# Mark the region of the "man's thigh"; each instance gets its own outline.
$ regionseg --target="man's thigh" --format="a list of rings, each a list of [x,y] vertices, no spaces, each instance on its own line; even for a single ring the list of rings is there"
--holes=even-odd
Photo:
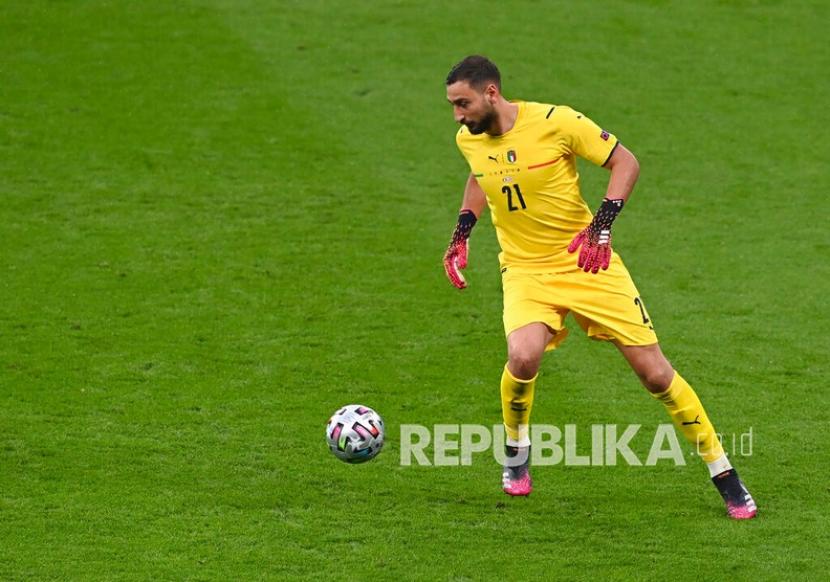
[[[520,354],[527,354],[535,356],[541,356],[549,342],[553,339],[554,335],[553,331],[545,324],[541,322],[534,322],[523,326],[513,331],[507,336],[508,352],[509,355]]]
[[[631,277],[619,256],[615,254],[607,271],[601,271],[597,274],[586,273],[579,271],[567,274],[567,282],[563,285],[567,290],[566,305],[573,313],[576,320],[591,339],[612,340],[624,346],[640,346],[656,344],[658,341],[651,318],[641,297]]]
[[[503,273],[504,308],[503,319],[505,334],[508,338],[508,348],[510,344],[510,338],[522,330],[514,339],[514,344],[520,339],[525,340],[526,327],[532,324],[542,324],[549,332],[544,350],[552,350],[563,341],[568,333],[563,322],[568,310],[556,304],[555,295],[546,284],[544,276],[519,273]]]

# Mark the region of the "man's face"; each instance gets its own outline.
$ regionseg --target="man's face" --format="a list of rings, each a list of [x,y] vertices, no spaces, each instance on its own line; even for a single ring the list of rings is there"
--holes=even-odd
[[[452,104],[455,121],[466,126],[472,134],[477,135],[489,130],[496,118],[495,99],[498,89],[492,84],[486,85],[481,91],[477,90],[465,81],[458,81],[447,87],[447,99]]]

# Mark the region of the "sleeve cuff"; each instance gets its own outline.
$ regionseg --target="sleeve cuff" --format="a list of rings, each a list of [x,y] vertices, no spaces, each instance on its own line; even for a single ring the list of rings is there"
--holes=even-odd
[[[605,167],[617,148],[620,144],[620,143],[619,139],[617,141],[612,148],[604,162],[600,166]]]

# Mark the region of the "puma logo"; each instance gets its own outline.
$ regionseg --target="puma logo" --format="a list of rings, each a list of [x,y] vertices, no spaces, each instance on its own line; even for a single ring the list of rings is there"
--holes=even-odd
[[[695,420],[690,422],[682,422],[682,425],[691,425],[696,424],[700,425],[701,424],[699,420],[699,416],[698,414],[695,418]]]
[[[491,156],[488,155],[488,158],[493,161],[498,162],[498,161],[497,157]]]

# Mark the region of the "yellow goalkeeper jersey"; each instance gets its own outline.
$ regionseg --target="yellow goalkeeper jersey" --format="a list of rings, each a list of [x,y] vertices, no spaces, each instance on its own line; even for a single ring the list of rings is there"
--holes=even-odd
[[[580,193],[576,157],[580,156],[598,165],[605,165],[618,142],[615,136],[605,131],[584,115],[566,106],[517,101],[518,115],[512,129],[500,136],[474,135],[463,125],[456,135],[457,145],[469,164],[472,173],[485,193],[502,252],[499,257],[502,268],[509,267],[514,271],[546,272],[576,266],[575,256],[567,254],[567,247],[573,237],[591,221],[593,216]]]

